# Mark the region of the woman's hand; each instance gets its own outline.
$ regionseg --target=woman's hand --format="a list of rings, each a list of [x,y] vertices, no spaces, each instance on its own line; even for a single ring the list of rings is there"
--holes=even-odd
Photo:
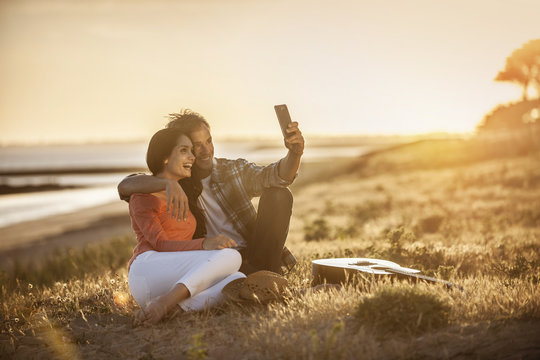
[[[222,234],[218,234],[217,236],[213,237],[208,237],[203,240],[203,249],[206,250],[215,250],[227,248],[231,248],[237,246],[237,243],[232,239]]]
[[[167,211],[171,216],[171,218],[175,218],[179,221],[184,220],[186,222],[189,210],[188,199],[184,191],[177,181],[172,180],[168,180],[166,184],[167,204]]]

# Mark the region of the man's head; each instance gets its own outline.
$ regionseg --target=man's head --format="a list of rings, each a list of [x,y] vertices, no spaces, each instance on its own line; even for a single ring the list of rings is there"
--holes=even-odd
[[[195,166],[199,168],[202,172],[203,178],[211,172],[213,166],[214,148],[210,131],[210,126],[203,116],[188,109],[184,109],[177,113],[168,114],[170,120],[166,128],[178,128],[189,135],[193,144],[193,152],[196,158],[195,162]]]

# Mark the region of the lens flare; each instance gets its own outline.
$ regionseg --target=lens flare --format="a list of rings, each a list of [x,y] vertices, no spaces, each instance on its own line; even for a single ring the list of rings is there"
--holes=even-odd
[[[124,292],[118,291],[113,294],[113,300],[116,305],[120,307],[124,307],[127,305],[129,298],[128,294]]]

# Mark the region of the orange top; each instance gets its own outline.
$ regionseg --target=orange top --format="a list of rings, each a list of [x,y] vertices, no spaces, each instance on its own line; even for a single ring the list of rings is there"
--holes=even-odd
[[[129,262],[128,268],[138,255],[150,250],[165,252],[196,250],[203,250],[202,246],[204,238],[196,239],[192,239],[196,226],[196,219],[190,211],[188,215],[187,221],[178,221],[170,217],[172,216],[167,212],[167,205],[165,201],[151,194],[144,194],[139,193],[131,195],[129,203],[129,211],[131,218],[132,226],[137,236],[138,243],[133,252],[133,255]]]

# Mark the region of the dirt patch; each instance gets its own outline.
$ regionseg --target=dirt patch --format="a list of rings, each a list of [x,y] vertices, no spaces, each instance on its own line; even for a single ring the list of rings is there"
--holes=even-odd
[[[184,326],[193,326],[191,316],[184,314],[153,327],[137,327],[133,325],[131,317],[117,314],[94,314],[76,318],[62,328],[37,332],[35,336],[28,336],[19,339],[16,351],[6,351],[9,347],[9,341],[5,336],[0,341],[4,350],[2,354],[15,359],[25,359],[30,358],[45,359],[54,356],[62,358],[70,354],[82,359],[116,359],[120,358],[171,359],[181,359],[188,358],[189,349],[193,347],[192,333],[186,335]],[[395,357],[395,344],[401,343],[400,347],[406,349],[402,356],[407,359],[540,359],[540,319],[524,321],[487,322],[466,326],[452,326],[430,334],[413,339],[397,338],[390,335],[379,343],[380,354],[376,355],[374,359],[385,359]],[[242,356],[232,347],[212,342],[210,337],[207,341],[209,358],[235,359]]]
[[[535,319],[530,321],[497,322],[482,323],[463,327],[451,327],[433,334],[417,338],[411,352],[412,358],[427,359],[438,359],[442,358],[461,359],[540,359],[540,320]]]

